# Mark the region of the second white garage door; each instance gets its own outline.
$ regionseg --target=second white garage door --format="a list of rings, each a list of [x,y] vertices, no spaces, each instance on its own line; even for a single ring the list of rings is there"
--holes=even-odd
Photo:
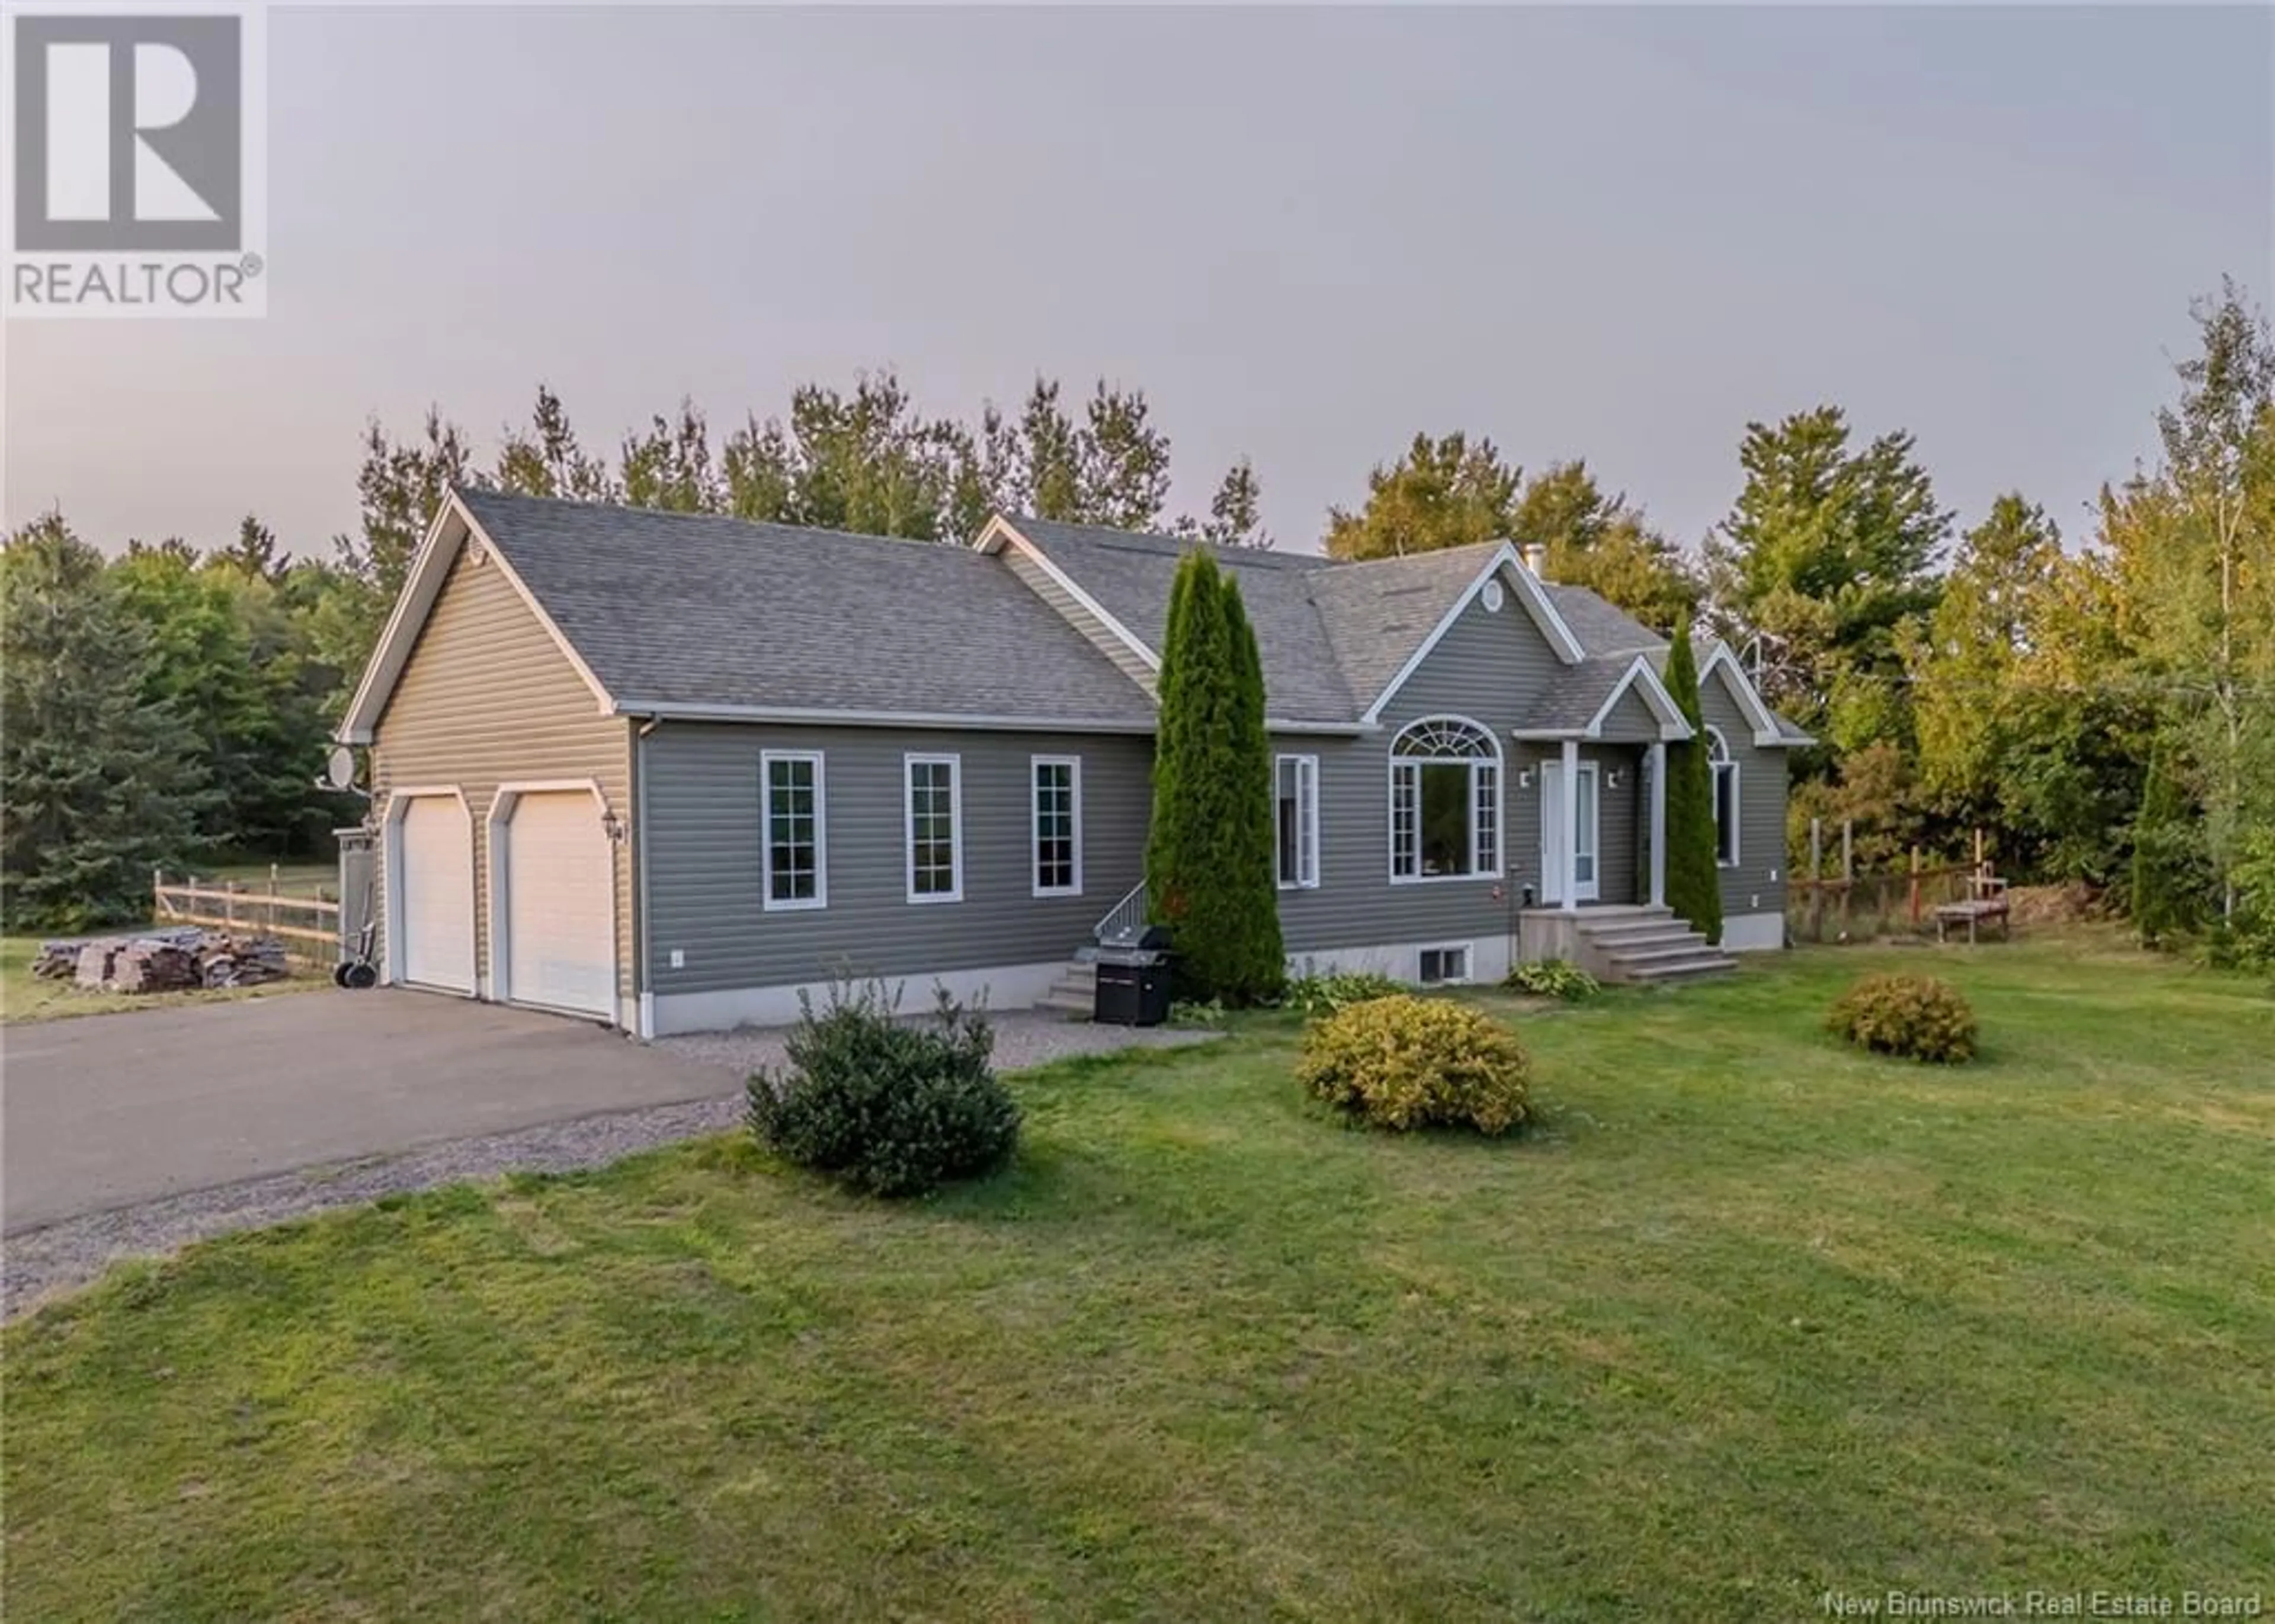
[[[612,850],[593,795],[579,792],[525,792],[516,798],[503,830],[506,995],[510,1001],[612,1018],[616,1014]]]

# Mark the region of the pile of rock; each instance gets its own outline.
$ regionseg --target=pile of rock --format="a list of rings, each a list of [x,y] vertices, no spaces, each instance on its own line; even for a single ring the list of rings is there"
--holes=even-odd
[[[198,926],[182,926],[103,938],[43,941],[33,964],[34,976],[69,980],[84,988],[130,993],[250,986],[282,979],[291,973],[283,943],[276,938],[211,931]]]
[[[199,956],[203,985],[208,988],[257,985],[284,978],[291,973],[283,944],[276,938],[248,935],[209,934]]]

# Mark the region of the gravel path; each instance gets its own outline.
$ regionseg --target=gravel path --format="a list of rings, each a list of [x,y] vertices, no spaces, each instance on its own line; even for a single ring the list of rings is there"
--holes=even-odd
[[[722,1069],[722,1096],[715,1099],[593,1115],[520,1130],[461,1140],[392,1156],[323,1166],[79,1217],[6,1237],[0,1269],[0,1318],[11,1318],[52,1295],[87,1283],[115,1260],[162,1254],[200,1239],[367,1202],[383,1196],[496,1177],[510,1172],[568,1172],[600,1167],[639,1151],[731,1129],[743,1120],[742,1079],[758,1067],[782,1063],[783,1031],[746,1029],[661,1039],[656,1046]],[[1203,1042],[1217,1034],[1203,1031],[1098,1026],[1014,1012],[994,1016],[997,1066],[1009,1072],[1071,1056]]]

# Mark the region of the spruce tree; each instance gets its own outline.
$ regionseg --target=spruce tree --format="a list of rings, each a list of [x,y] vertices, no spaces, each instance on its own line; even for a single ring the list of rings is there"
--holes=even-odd
[[[1183,560],[1174,585],[1163,649],[1147,869],[1152,918],[1171,928],[1181,993],[1188,997],[1249,1003],[1276,990],[1282,973],[1272,860],[1270,771],[1260,661],[1236,587],[1223,576],[1212,555],[1198,549]]]
[[[0,552],[0,913],[9,930],[84,927],[147,916],[151,865],[180,858],[202,803],[202,770],[190,754],[191,736],[170,708],[146,697],[147,633],[119,608],[102,556],[52,514],[28,526]]]
[[[1712,776],[1689,624],[1687,619],[1677,626],[1666,668],[1666,687],[1694,731],[1691,740],[1672,743],[1667,749],[1666,899],[1672,910],[1712,942],[1719,942],[1723,920],[1717,865]]]

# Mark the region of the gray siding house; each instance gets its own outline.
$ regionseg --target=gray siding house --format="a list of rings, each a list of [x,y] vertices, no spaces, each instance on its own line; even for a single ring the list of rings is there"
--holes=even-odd
[[[1081,951],[1129,925],[1141,906],[1158,653],[1182,540],[999,515],[969,547],[950,547],[465,490],[436,516],[353,700],[342,737],[369,748],[385,978],[398,984],[592,1016],[642,1037],[795,1017],[798,996],[850,971],[1023,1008],[1044,999]],[[1368,563],[1227,548],[1263,653],[1274,750],[1282,926],[1294,968],[1378,968],[1408,980],[1493,979],[1519,958],[1560,954],[1640,979],[1724,963],[1662,907],[1666,744],[1690,734],[1659,680],[1665,642],[1589,591],[1546,581],[1515,548],[1497,544]],[[1786,751],[1809,741],[1765,706],[1727,649],[1712,646],[1701,670],[1716,786],[1727,948],[1783,944]]]

